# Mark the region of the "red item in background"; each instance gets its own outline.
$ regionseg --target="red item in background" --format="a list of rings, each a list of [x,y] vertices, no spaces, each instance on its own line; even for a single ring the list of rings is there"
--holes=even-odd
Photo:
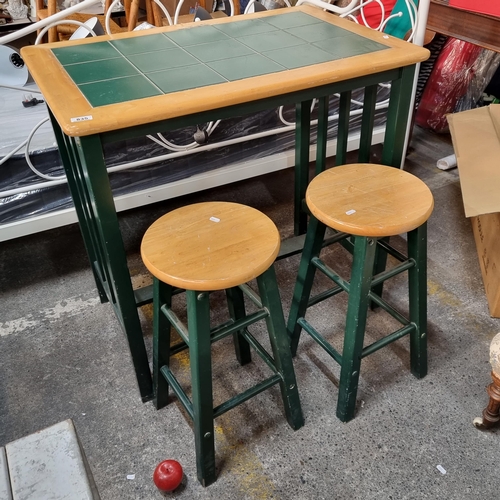
[[[437,132],[448,132],[448,126],[446,114],[453,112],[459,99],[465,94],[474,75],[474,64],[482,49],[474,44],[453,38],[449,38],[437,59],[422,96],[415,118],[416,123],[423,128],[429,128]]]
[[[474,12],[496,16],[500,17],[500,2],[497,0],[450,0],[449,3],[450,6]]]
[[[382,10],[378,2],[372,2],[364,7],[363,6],[363,11],[366,22],[369,27],[373,29],[377,29],[381,23],[382,17]],[[396,0],[380,0],[384,6],[384,20],[388,17],[392,11],[395,4],[396,4]],[[361,25],[366,25],[362,18],[361,13],[359,13],[356,18]]]

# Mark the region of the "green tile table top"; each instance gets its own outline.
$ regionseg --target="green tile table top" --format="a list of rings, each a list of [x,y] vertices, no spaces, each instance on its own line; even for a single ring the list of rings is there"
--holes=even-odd
[[[252,19],[218,25],[203,25],[171,32],[147,34],[141,37],[105,41],[82,46],[55,48],[51,50],[92,107],[137,100],[142,98],[175,92],[267,74],[285,71],[353,56],[383,50],[388,47],[302,12],[294,12],[284,16],[278,14],[260,19]]]
[[[363,86],[362,78],[378,73],[386,80],[393,78],[402,67],[415,64],[428,58],[429,52],[425,49],[367,28],[309,5],[296,7],[142,31],[57,43],[23,47],[21,54],[31,74],[41,90],[48,105],[65,134],[77,137],[109,132],[207,112],[217,117],[217,109],[245,105],[245,110],[254,101],[280,102],[282,96],[299,100],[313,89],[330,92],[340,82],[352,81]]]

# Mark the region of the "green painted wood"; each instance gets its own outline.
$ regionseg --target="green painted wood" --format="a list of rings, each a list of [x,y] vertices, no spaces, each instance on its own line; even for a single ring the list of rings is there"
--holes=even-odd
[[[373,131],[375,115],[375,109],[377,97],[377,86],[375,85],[365,87],[361,128],[360,135],[360,142],[358,154],[358,163],[369,163],[371,158],[371,151]]]
[[[287,325],[287,331],[290,338],[291,355],[295,357],[300,337],[301,329],[298,319],[306,316],[305,315],[316,269],[310,262],[314,257],[318,257],[322,247],[326,226],[320,222],[315,217],[311,217],[299,266],[298,275],[294,289],[293,297]]]
[[[415,230],[408,233],[408,255],[416,264],[413,268],[409,270],[409,294],[410,320],[415,326],[415,330],[411,333],[410,338],[411,371],[418,378],[424,377],[427,373],[427,222]]]
[[[183,325],[171,308],[173,288],[154,279],[153,377],[156,407],[160,408],[167,403],[169,385],[192,419],[195,437],[197,476],[202,485],[207,486],[216,480],[213,419],[276,384],[280,385],[286,417],[293,429],[297,429],[304,424],[292,360],[274,268],[272,267],[257,279],[260,297],[246,285],[226,290],[229,313],[232,319],[220,325],[210,328],[210,308],[209,293],[186,290],[188,326]],[[231,334],[235,340],[236,353],[241,364],[251,362],[250,346],[254,348],[273,373],[270,377],[235,395],[214,408],[212,395],[211,344]],[[190,398],[169,367],[169,357],[182,349],[170,348],[170,329],[172,325],[189,344],[192,394]],[[267,351],[247,329],[252,323],[266,320],[273,356]],[[248,296],[259,310],[246,315],[243,294]]]
[[[328,137],[328,125],[329,103],[329,96],[326,96],[319,99],[318,112],[317,137],[316,165],[315,170],[315,175],[321,173],[326,168],[326,157]]]
[[[342,363],[339,384],[339,392],[336,415],[343,423],[351,420],[354,416],[358,383],[361,364],[361,359],[368,307],[368,294],[370,290],[373,266],[375,255],[376,242],[372,239],[356,236],[354,246],[353,263],[351,273],[350,287],[342,356]]]
[[[73,199],[78,202],[78,215],[81,222],[82,233],[100,293],[105,295],[112,305],[127,338],[142,401],[149,401],[153,396],[153,391],[151,374],[134,295],[110,185],[105,167],[101,169],[95,167],[103,164],[102,145],[98,136],[92,136],[76,139],[59,134],[61,156],[66,159],[65,167]]]
[[[309,180],[309,155],[310,133],[311,110],[312,100],[302,102],[296,106],[295,156],[295,161],[294,202],[294,234],[299,235],[305,233],[307,225],[307,215],[302,209],[302,205]]]
[[[406,135],[406,127],[410,110],[411,97],[415,70],[415,66],[409,66],[401,69],[401,74],[400,78],[392,80],[389,107],[387,112],[387,116],[382,157],[382,164],[393,166],[397,168],[401,167]]]
[[[426,255],[426,224],[408,234],[407,256],[389,245],[387,238],[378,240],[338,233],[327,239],[329,244],[349,242],[346,246],[354,253],[350,281],[345,280],[320,258],[319,254],[324,242],[325,227],[311,216],[300,263],[289,316],[287,328],[290,338],[292,354],[296,354],[301,330],[306,331],[341,367],[337,408],[337,417],[345,423],[354,417],[361,359],[405,336],[410,335],[411,372],[419,379],[427,374],[427,339],[426,326],[427,320]],[[305,318],[308,308],[343,291],[349,295],[342,355],[333,347],[312,324],[314,317],[309,321]],[[403,326],[367,346],[363,346],[367,315],[371,304],[381,308]],[[385,281],[408,271],[408,293],[409,311],[407,316],[375,292]],[[378,274],[372,276],[378,248],[386,255],[390,254],[401,262]],[[321,291],[311,298],[310,296],[316,269],[335,283],[333,287]]]
[[[163,376],[167,381],[180,402],[183,406],[190,418],[194,421],[194,414],[193,405],[191,400],[178,381],[170,369],[170,368],[165,365],[161,367],[160,371]],[[171,354],[174,354],[172,348],[171,350]]]
[[[341,92],[339,104],[339,113],[337,135],[336,157],[335,162],[336,165],[342,165],[346,163],[347,159],[347,149],[349,133],[350,118],[351,98],[352,92],[350,91]]]
[[[253,386],[245,391],[222,403],[214,408],[214,416],[215,418],[225,413],[231,409],[247,401],[280,382],[281,378],[281,374],[276,374]]]
[[[125,253],[112,193],[106,169],[93,168],[103,162],[102,147],[98,136],[88,136],[75,141],[81,170],[81,175],[84,180],[89,198],[88,205],[98,238],[100,254],[102,259],[101,266],[106,277],[111,294],[108,298],[117,312],[117,316],[122,319],[122,325],[127,336],[136,373],[140,375],[142,390],[151,391],[151,377],[147,355],[142,336],[142,331],[136,308],[134,296]],[[94,203],[101,205],[101,211],[96,211]]]
[[[195,441],[197,470],[197,478],[203,486],[208,486],[216,480],[214,436],[213,411],[211,352],[210,329],[210,314],[209,293],[186,290],[187,314],[190,338],[190,358],[193,413],[194,417],[193,422]]]
[[[229,312],[232,319],[236,320],[244,318],[246,315],[243,293],[240,288],[234,287],[226,290],[226,294]],[[233,334],[233,340],[237,359],[241,366],[251,362],[251,352],[250,347],[243,335],[243,331],[239,331]]]
[[[85,195],[80,189],[81,185],[76,177],[76,172],[73,167],[74,163],[70,154],[70,150],[66,146],[66,142],[71,139],[64,135],[61,130],[50,109],[48,109],[49,115],[56,139],[59,146],[59,152],[65,172],[69,188],[74,204],[78,219],[80,222],[80,229],[95,281],[98,291],[101,304],[108,301],[107,295],[99,275],[96,271],[95,266],[92,264],[97,261],[95,250],[97,243],[93,238],[88,222],[87,214],[83,196]]]
[[[317,330],[304,318],[299,318],[298,322],[303,329],[329,354],[338,364],[342,364],[342,356]]]
[[[162,375],[160,370],[164,367],[168,369],[170,364],[171,324],[168,318],[162,311],[162,305],[171,308],[172,296],[172,287],[159,281],[156,277],[153,280],[153,368],[152,372],[153,384],[154,404],[157,410],[163,408],[168,402],[168,397],[169,387],[167,379]]]
[[[302,412],[289,342],[284,319],[280,295],[278,288],[274,266],[272,266],[257,279],[258,286],[263,306],[269,311],[269,315],[266,320],[271,346],[273,352],[275,365],[282,378],[280,386],[286,417],[289,424],[295,430],[300,428],[304,424],[304,420]]]

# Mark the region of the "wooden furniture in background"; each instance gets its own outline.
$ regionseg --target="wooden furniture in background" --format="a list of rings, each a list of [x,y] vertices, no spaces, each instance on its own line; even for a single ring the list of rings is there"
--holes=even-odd
[[[122,32],[131,31],[136,27],[139,21],[140,8],[140,4],[139,0],[124,0],[123,5],[124,5],[125,27],[114,20],[110,18],[110,29],[113,34]],[[71,24],[66,25],[62,24],[48,30],[48,42],[50,43],[66,39],[70,37],[78,27]],[[146,10],[146,21],[155,26],[163,26],[162,16],[162,12],[159,6],[152,0],[146,0],[145,4]],[[36,0],[36,10],[37,20],[45,19],[57,12],[57,0],[48,0],[45,6],[45,0]],[[111,4],[112,0],[106,0],[103,14],[80,13],[72,14],[67,17],[68,20],[75,20],[84,23],[92,17],[97,17],[103,28],[105,28],[105,16]]]
[[[432,31],[463,40],[464,40],[488,49],[500,52],[500,18],[482,14],[475,13],[448,6],[448,0],[431,0],[427,24],[427,29]]]
[[[482,417],[475,418],[473,422],[478,429],[484,430],[492,428],[500,423],[500,333],[493,338],[490,347],[490,362],[492,369],[491,373],[492,383],[487,387],[487,391],[489,398],[488,406],[483,410]]]

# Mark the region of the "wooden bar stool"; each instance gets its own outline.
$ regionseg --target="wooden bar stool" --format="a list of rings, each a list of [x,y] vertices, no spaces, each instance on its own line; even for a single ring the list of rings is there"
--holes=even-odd
[[[370,164],[354,164],[334,167],[317,175],[309,185],[306,194],[306,203],[312,215],[308,229],[295,287],[288,324],[292,352],[295,356],[302,328],[341,366],[337,412],[337,417],[345,423],[354,417],[361,359],[405,335],[410,334],[411,371],[419,379],[427,374],[426,324],[427,320],[426,255],[426,222],[433,211],[433,197],[427,186],[415,176],[396,168]],[[305,319],[307,308],[342,291],[349,293],[342,355]],[[402,327],[368,346],[363,345],[367,316],[370,305],[380,306],[401,323]],[[409,290],[409,315],[405,317],[379,295],[383,281],[408,270]],[[319,258],[321,247],[339,241],[354,254],[350,282],[343,279]],[[334,287],[314,297],[310,297],[316,268],[334,282]],[[385,257],[387,253],[396,258],[399,264],[374,276],[378,253]],[[388,237],[407,232],[407,257],[388,244]],[[326,227],[333,229],[333,235],[325,240]]]
[[[267,216],[252,208],[235,203],[211,202],[196,204],[180,208],[165,215],[152,224],[145,234],[141,247],[142,260],[154,277],[154,299],[153,380],[155,404],[158,409],[167,404],[169,384],[192,419],[194,428],[198,479],[205,487],[216,480],[213,419],[276,384],[280,385],[287,421],[294,430],[303,426],[303,419],[278,287],[273,264],[280,248],[280,238],[277,228]],[[241,365],[250,362],[250,345],[260,355],[272,372],[270,377],[214,408],[212,390],[211,343],[232,334],[234,339],[236,354]],[[192,397],[188,396],[169,367],[170,356],[189,347]],[[209,291],[225,290],[231,319],[226,323],[210,328]],[[187,313],[186,327],[172,309],[172,296],[175,287],[186,290]],[[266,321],[272,352],[272,356],[248,330],[248,326],[260,320]],[[178,345],[170,346],[170,326],[176,329],[183,341]],[[254,303],[256,311],[246,314],[244,296]],[[256,278],[260,297],[245,283]]]

